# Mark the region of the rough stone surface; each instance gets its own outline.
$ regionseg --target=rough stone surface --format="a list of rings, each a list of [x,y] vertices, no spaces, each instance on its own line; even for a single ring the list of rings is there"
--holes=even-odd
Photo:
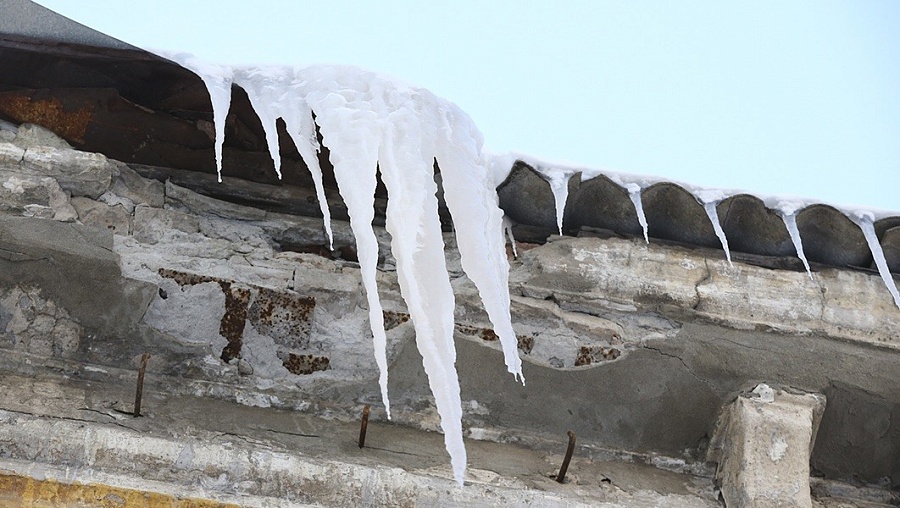
[[[146,309],[151,295],[155,288],[134,280],[123,279],[118,264],[118,255],[113,252],[112,233],[90,227],[35,218],[0,217],[0,287],[29,286],[39,288],[44,296],[66,309],[70,315],[92,330],[112,334],[123,333],[135,326]]]
[[[811,280],[804,272],[767,269],[739,262],[729,267],[720,250],[677,247],[620,238],[597,230],[592,238],[551,237],[547,244],[519,245],[520,259],[511,259],[512,315],[527,383],[523,388],[505,370],[497,339],[472,284],[462,272],[452,233],[445,234],[447,262],[456,298],[457,368],[461,376],[465,434],[473,439],[514,443],[558,454],[567,429],[575,431],[585,457],[608,464],[629,461],[710,477],[706,456],[721,407],[763,380],[803,391],[825,393],[830,401],[811,460],[815,470],[833,480],[862,481],[876,489],[900,482],[893,457],[900,456],[900,434],[893,432],[896,408],[900,406],[900,318],[877,274],[818,267]],[[264,191],[260,183],[242,193],[240,180],[229,180],[229,195],[254,197],[242,204],[226,203],[172,183],[146,179],[109,160],[111,184],[95,198],[61,194],[81,225],[23,216],[21,208],[0,209],[0,343],[0,367],[33,376],[47,369],[104,379],[150,352],[158,392],[174,400],[190,396],[341,420],[356,419],[362,403],[381,407],[366,308],[349,224],[335,219],[335,251],[328,250],[321,219],[274,212],[287,209],[256,205]],[[385,312],[394,422],[419,429],[438,430],[438,420],[388,249],[390,236],[376,227],[381,251],[377,283]],[[57,180],[21,166],[27,152],[10,143],[0,143],[0,169],[50,185]],[[38,338],[51,321],[80,325],[77,342],[65,327]],[[58,150],[60,158],[90,167],[92,158]],[[25,308],[14,305],[16,291],[31,295]],[[91,181],[95,174],[72,167],[69,174]],[[741,225],[722,208],[723,220],[738,231]],[[758,208],[758,203],[737,199],[728,206]],[[578,480],[595,484],[602,478],[593,473]],[[882,238],[888,238],[892,225],[880,222]],[[611,226],[597,217],[584,217],[599,227]],[[759,235],[776,235],[775,221]],[[164,170],[157,168],[152,177],[164,180]],[[619,206],[632,205],[619,193]]]
[[[718,463],[717,477],[726,504],[730,507],[812,507],[812,501],[809,484],[810,470],[810,453],[825,403],[824,396],[808,394],[799,395],[773,389],[761,383],[749,394],[741,396],[726,409],[711,448],[711,458]]]
[[[199,232],[200,227],[198,218],[177,211],[145,206],[136,206],[134,216],[134,235],[136,240],[143,243],[156,243],[164,237],[171,237],[174,231],[185,233],[195,233]]]
[[[71,193],[72,196],[83,196],[96,199],[110,188],[112,173],[112,166],[104,155],[38,146],[25,151],[21,164],[21,171],[51,177],[57,180],[61,188]]]
[[[71,200],[72,205],[77,212],[79,221],[84,224],[105,228],[116,234],[126,235],[131,233],[133,217],[122,204],[118,204],[111,206],[103,202],[81,197],[76,197]]]
[[[0,211],[28,217],[48,218],[66,222],[75,220],[77,213],[71,204],[68,196],[54,179],[37,175],[30,175],[12,171],[0,170]]]
[[[588,238],[566,238],[522,254],[522,269],[514,269],[511,278],[525,296],[563,300],[571,307],[578,307],[580,302],[594,302],[625,309],[636,309],[642,306],[654,307],[676,316],[686,313],[725,324],[736,329],[755,329],[763,327],[783,333],[822,333],[836,338],[857,340],[900,350],[900,316],[880,278],[848,271],[824,270],[813,274],[812,280],[804,273],[769,270],[742,264],[731,266],[723,259],[712,259],[694,250],[661,248],[638,241],[610,239],[601,242]]]
[[[23,288],[16,286],[0,294],[0,332],[12,348],[40,356],[67,357],[75,353],[83,332],[79,323],[71,318],[66,310],[55,303],[42,297],[39,289],[31,288]]]
[[[141,177],[138,173],[126,165],[117,161],[113,161],[114,167],[110,191],[116,195],[129,200],[135,205],[144,205],[160,208],[165,204],[165,185],[158,181]]]
[[[63,150],[72,149],[71,145],[51,131],[39,125],[28,123],[24,123],[18,126],[16,135],[14,139],[14,144],[26,150],[37,147],[48,147]]]

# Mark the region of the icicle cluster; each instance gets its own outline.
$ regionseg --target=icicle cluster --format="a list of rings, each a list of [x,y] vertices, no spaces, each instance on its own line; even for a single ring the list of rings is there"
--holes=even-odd
[[[468,116],[453,104],[422,89],[405,86],[382,76],[351,67],[321,66],[299,69],[283,67],[235,68],[207,65],[183,54],[168,57],[199,74],[208,88],[214,110],[217,167],[221,178],[221,150],[232,82],[245,90],[262,123],[270,153],[280,178],[280,160],[276,122],[281,117],[305,164],[310,168],[324,218],[326,231],[331,242],[330,220],[317,153],[316,125],[330,153],[330,159],[342,197],[346,204],[356,240],[362,279],[366,292],[382,397],[390,418],[387,384],[386,338],[376,280],[378,246],[372,226],[377,168],[388,191],[386,230],[392,235],[391,250],[396,260],[399,285],[416,331],[416,340],[436,403],[455,477],[462,484],[466,463],[461,424],[462,413],[453,337],[455,300],[446,268],[434,177],[434,161],[440,168],[445,201],[454,221],[462,267],[478,289],[491,322],[500,339],[508,370],[524,382],[509,310],[508,275],[503,223],[490,162],[482,152],[482,136]]]
[[[385,227],[392,236],[391,251],[397,261],[398,282],[416,331],[416,340],[436,403],[455,477],[462,484],[466,463],[461,426],[462,414],[453,338],[455,302],[445,264],[433,169],[435,160],[440,168],[445,200],[454,222],[463,269],[475,284],[501,343],[508,371],[524,382],[510,318],[505,233],[513,243],[511,224],[499,208],[495,187],[502,182],[517,157],[511,154],[489,156],[482,151],[482,136],[468,116],[453,104],[422,89],[406,86],[371,72],[340,66],[321,66],[299,69],[284,67],[233,68],[205,63],[185,54],[162,55],[199,74],[208,89],[214,111],[216,164],[221,182],[222,151],[232,83],[244,88],[263,126],[270,154],[279,177],[281,164],[276,124],[280,117],[301,156],[311,172],[330,244],[333,237],[318,158],[317,127],[330,153],[330,158],[356,239],[363,284],[366,292],[381,393],[388,414],[386,339],[376,281],[378,246],[372,226],[377,167],[389,194]],[[641,200],[642,191],[656,180],[593,170],[576,170],[568,166],[529,162],[548,182],[554,195],[558,231],[562,234],[569,179],[578,171],[585,180],[604,174],[627,191],[647,242],[648,226]],[[876,237],[872,214],[858,213],[851,216],[864,233],[880,273],[899,308],[900,297]],[[693,189],[694,196],[702,204],[731,265],[731,252],[717,213],[717,206],[727,195],[721,191]],[[778,207],[798,255],[812,278],[796,222],[797,205]]]

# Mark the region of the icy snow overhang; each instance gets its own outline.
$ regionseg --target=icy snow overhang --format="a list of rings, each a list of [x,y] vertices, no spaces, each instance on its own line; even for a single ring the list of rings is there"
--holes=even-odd
[[[313,186],[307,169],[280,121],[279,132],[284,179],[278,182],[269,156],[262,127],[242,88],[232,87],[232,104],[226,127],[223,176],[280,186],[282,194],[295,199],[275,199],[265,192],[235,191],[234,187],[210,185],[203,175],[215,173],[211,106],[205,86],[196,75],[171,62],[104,35],[26,0],[0,0],[4,15],[0,22],[0,120],[38,123],[56,132],[79,150],[98,152],[127,163],[184,170],[174,177],[182,184],[209,195],[273,210],[318,217],[318,207],[311,202]],[[714,205],[734,260],[768,267],[803,271],[804,267],[777,205],[747,193],[730,193]],[[573,168],[562,218],[562,233],[573,236],[611,235],[640,236],[644,235],[635,209],[634,198],[619,177],[603,174],[587,179],[582,171]],[[808,202],[796,210],[795,218],[804,253],[814,271],[821,265],[875,271],[873,256],[862,230],[845,212],[827,204]],[[639,192],[651,241],[712,249],[723,248],[705,208],[692,191],[673,182],[659,181],[642,186]],[[518,240],[540,243],[557,231],[556,201],[548,181],[538,173],[540,161],[525,157],[509,156],[509,175],[498,187],[502,207],[513,222]],[[873,225],[889,271],[900,275],[900,213],[878,215]],[[320,157],[332,211],[336,219],[347,219],[325,148]],[[383,186],[379,185],[375,223],[384,223],[385,196]],[[441,216],[445,229],[449,229],[449,216],[442,205]]]

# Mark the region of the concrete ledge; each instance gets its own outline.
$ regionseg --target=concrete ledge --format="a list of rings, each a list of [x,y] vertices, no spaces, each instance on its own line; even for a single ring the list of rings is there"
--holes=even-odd
[[[185,397],[173,402],[151,397],[146,403],[146,418],[132,418],[109,406],[109,400],[123,399],[122,387],[84,385],[75,379],[68,383],[7,378],[16,386],[0,397],[0,431],[0,476],[74,496],[105,492],[125,498],[138,490],[173,502],[193,498],[202,504],[184,506],[237,506],[265,508],[287,506],[490,506],[715,507],[710,480],[667,472],[639,464],[603,463],[577,457],[570,468],[569,481],[562,486],[549,477],[559,465],[560,456],[497,443],[469,442],[471,467],[464,488],[456,486],[441,447],[441,435],[370,421],[368,447],[360,451],[354,442],[358,422],[345,423],[271,409],[251,408]]]

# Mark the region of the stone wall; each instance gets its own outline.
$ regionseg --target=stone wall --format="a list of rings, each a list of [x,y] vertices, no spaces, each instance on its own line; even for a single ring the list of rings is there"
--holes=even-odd
[[[900,316],[878,275],[839,269],[821,269],[812,274],[725,262],[720,251],[645,243],[641,238],[551,237],[545,245],[518,243],[519,259],[511,259],[512,315],[527,384],[523,387],[507,374],[497,341],[473,285],[461,271],[452,234],[445,234],[448,264],[457,298],[456,338],[464,408],[463,424],[468,437],[543,447],[574,429],[585,454],[651,463],[661,467],[712,475],[706,454],[723,407],[761,382],[795,391],[822,393],[828,400],[811,458],[813,475],[890,487],[900,486]],[[7,350],[0,366],[21,373],[49,363],[89,377],[106,368],[132,369],[141,353],[151,352],[152,389],[165,393],[231,399],[247,405],[293,409],[345,420],[354,417],[362,404],[374,404],[373,419],[383,419],[365,302],[349,224],[335,221],[335,251],[328,251],[320,218],[283,214],[214,199],[165,179],[165,172],[135,168],[97,154],[78,152],[41,127],[3,125],[0,134],[0,346]],[[391,395],[396,422],[435,431],[439,424],[389,254],[389,235],[377,229],[381,250],[378,278],[387,329]]]

